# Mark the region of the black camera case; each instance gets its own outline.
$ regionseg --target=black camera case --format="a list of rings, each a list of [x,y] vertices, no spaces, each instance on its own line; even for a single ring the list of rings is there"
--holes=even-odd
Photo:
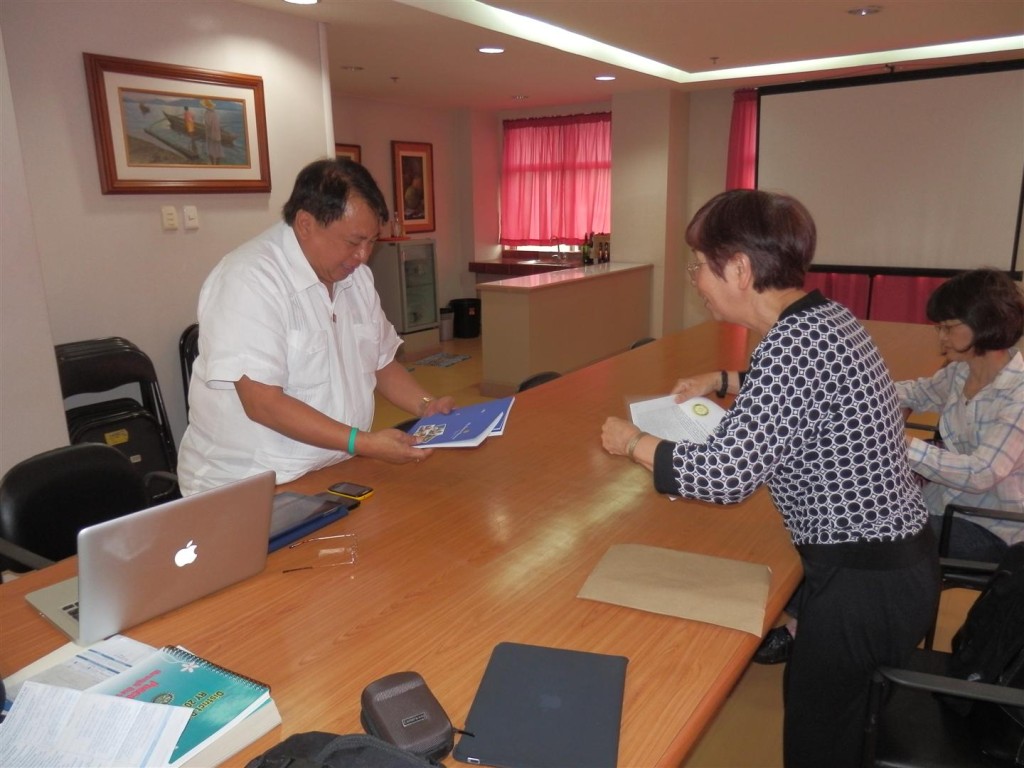
[[[454,729],[448,716],[419,674],[409,671],[396,673],[381,678],[367,685],[361,696],[361,721],[366,732],[432,762],[438,762],[450,753],[454,744]]]

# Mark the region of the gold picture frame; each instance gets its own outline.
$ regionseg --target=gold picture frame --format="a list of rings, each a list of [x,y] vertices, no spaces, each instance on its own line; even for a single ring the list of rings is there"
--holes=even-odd
[[[401,141],[391,141],[394,179],[395,211],[402,221],[405,234],[435,231],[434,189],[433,178],[432,144],[424,143]]]
[[[261,77],[85,53],[84,60],[102,194],[270,192],[271,187],[263,83]]]

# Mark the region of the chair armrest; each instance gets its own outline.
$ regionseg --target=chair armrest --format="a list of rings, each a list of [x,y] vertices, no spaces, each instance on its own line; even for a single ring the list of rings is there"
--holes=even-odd
[[[178,480],[175,473],[162,470],[155,470],[145,474],[143,479],[146,492],[152,505],[173,499],[178,497]]]
[[[0,555],[27,567],[34,570],[42,569],[54,564],[54,562],[3,538],[0,538]]]
[[[926,691],[979,701],[985,701],[1007,706],[1024,707],[1024,689],[970,681],[928,673],[889,667],[880,667],[878,673],[894,683],[917,690]]]
[[[1002,519],[1024,523],[1024,512],[1018,512],[989,509],[953,503],[948,503],[944,509],[939,537],[939,552],[940,558],[947,558],[949,554],[949,544],[954,516],[958,513],[968,516],[983,517],[994,519]]]
[[[995,572],[998,563],[983,561],[979,561],[945,557],[940,559],[940,567],[943,571],[950,570],[954,570],[961,572],[975,573],[989,577]]]
[[[994,519],[1003,519],[1013,521],[1018,521],[1024,523],[1024,512],[1017,512],[1005,510],[998,510],[951,503],[946,506],[946,514],[960,513],[969,516],[984,517]]]

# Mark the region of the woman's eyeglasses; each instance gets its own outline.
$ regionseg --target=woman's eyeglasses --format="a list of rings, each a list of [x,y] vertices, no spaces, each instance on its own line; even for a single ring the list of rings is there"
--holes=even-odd
[[[965,324],[960,321],[951,321],[949,322],[943,322],[937,323],[933,326],[937,333],[941,334],[945,333],[946,334],[950,333],[955,328]]]
[[[689,275],[692,280],[695,277],[700,268],[706,265],[707,261],[695,261],[688,264],[686,268]]]

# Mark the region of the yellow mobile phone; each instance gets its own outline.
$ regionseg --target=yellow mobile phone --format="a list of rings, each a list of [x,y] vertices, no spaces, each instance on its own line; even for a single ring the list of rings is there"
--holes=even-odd
[[[328,491],[333,494],[362,501],[370,497],[373,493],[374,489],[368,486],[349,482],[339,482],[329,487]]]

